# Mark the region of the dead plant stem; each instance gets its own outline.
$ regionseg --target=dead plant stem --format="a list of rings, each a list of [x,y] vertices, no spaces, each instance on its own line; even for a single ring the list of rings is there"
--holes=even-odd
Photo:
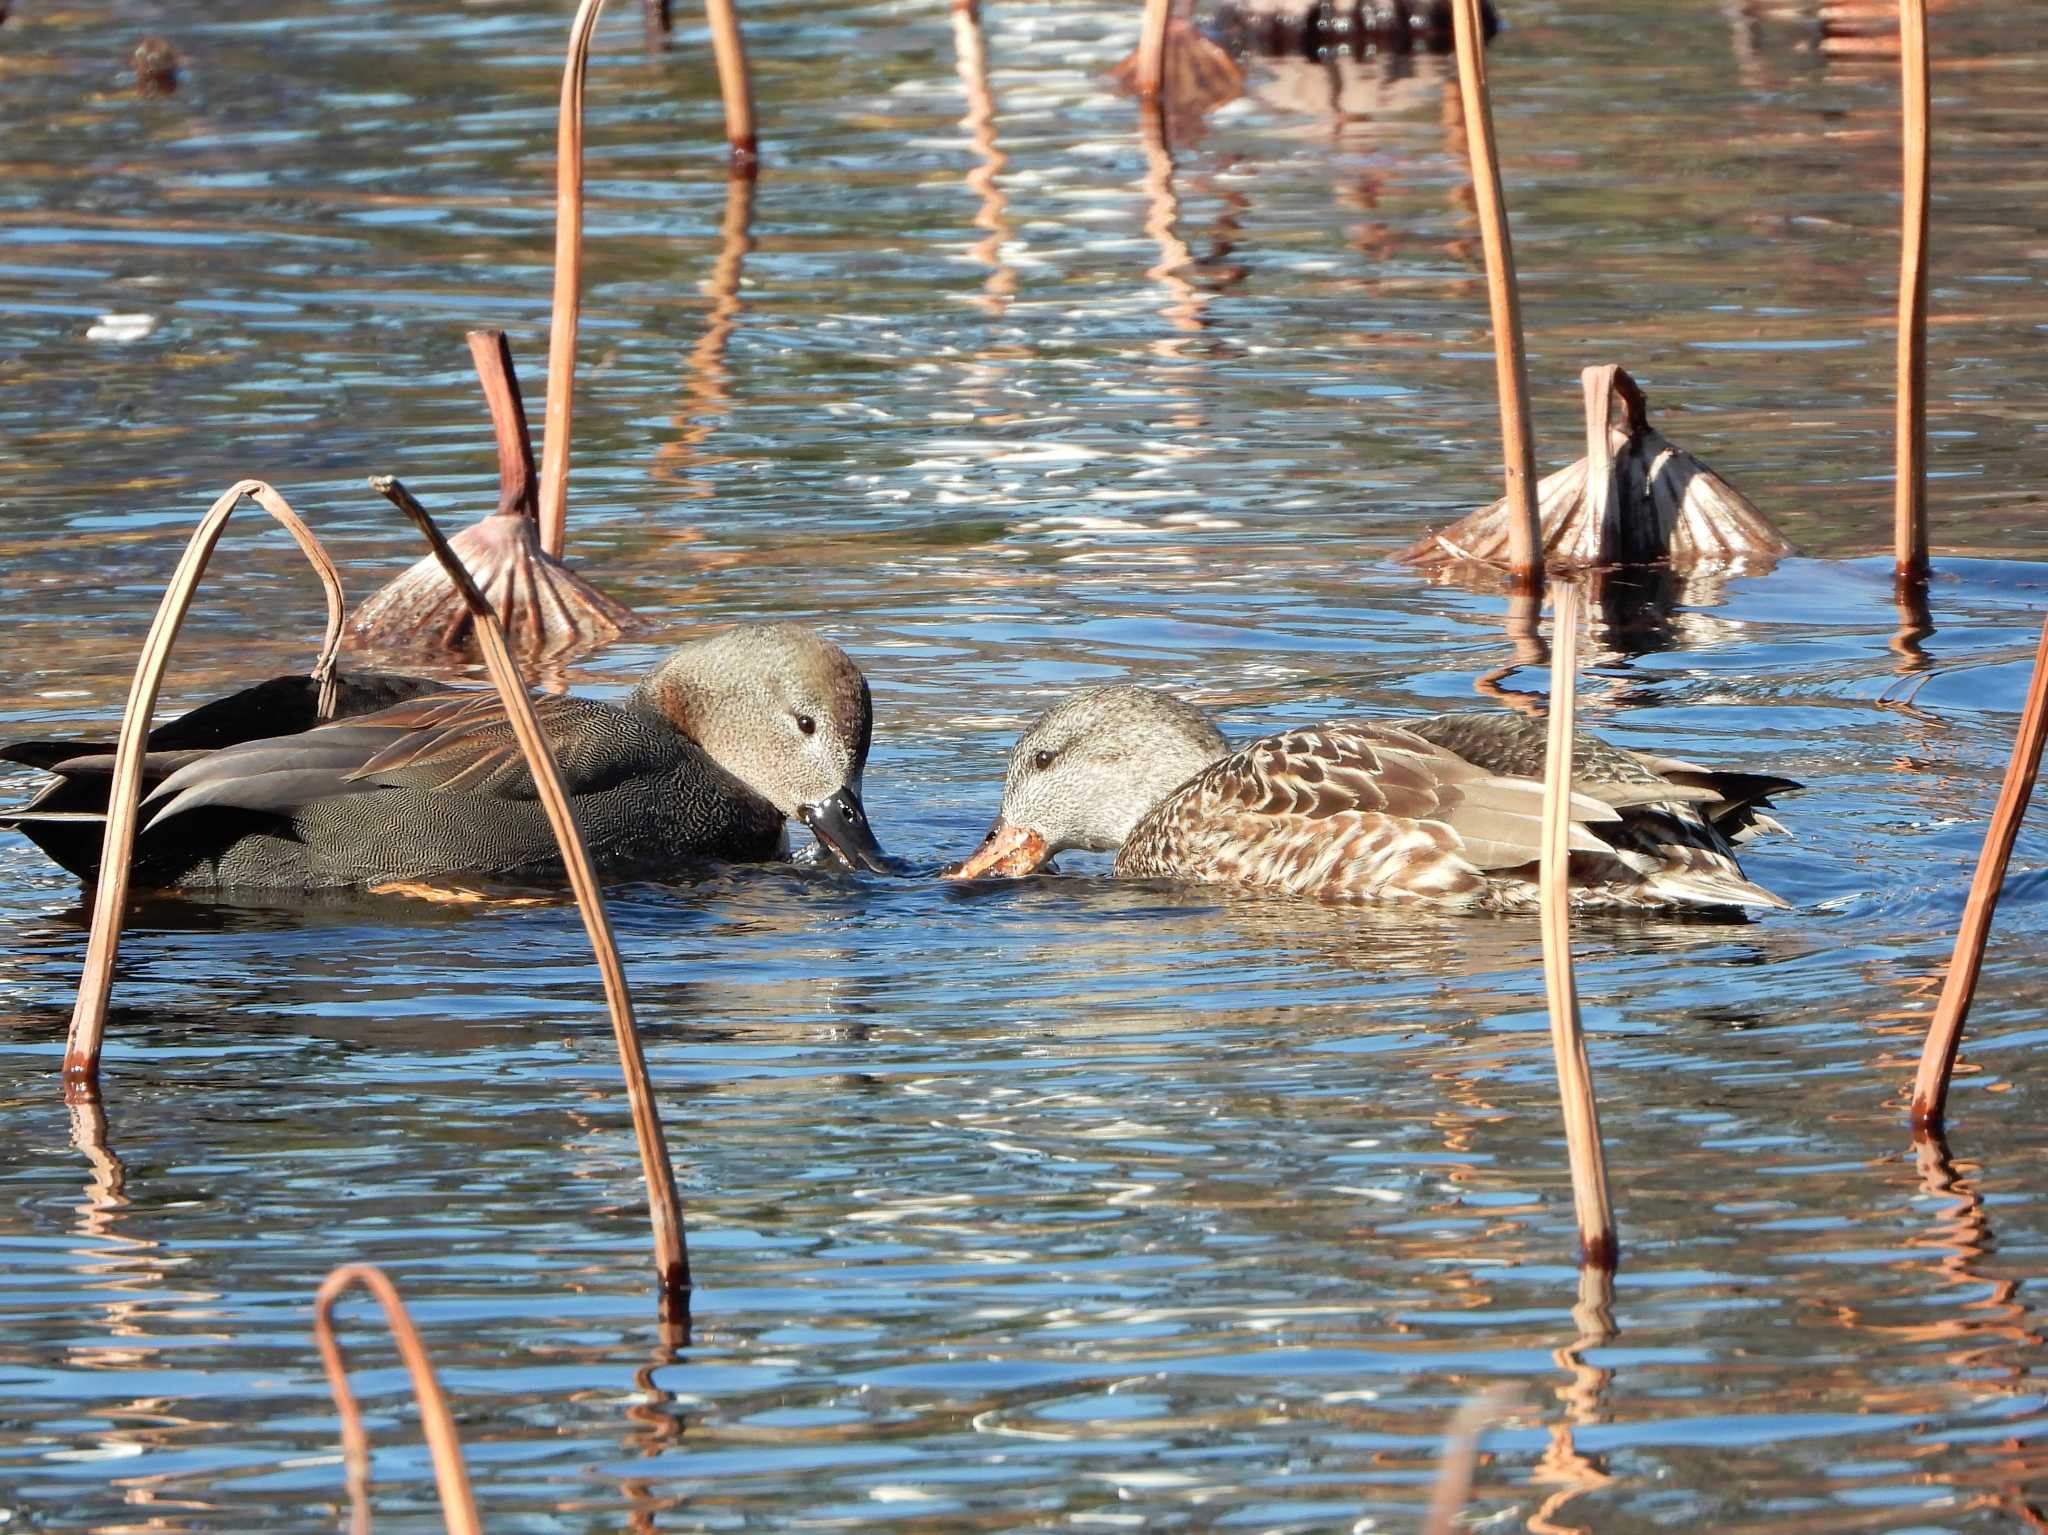
[[[2048,729],[2048,619],[2044,622],[2026,701],[2013,750],[1972,883],[1945,980],[1928,1031],[1913,1090],[1911,1116],[1915,1131],[1937,1131],[1943,1123],[1948,1090],[2008,862],[2039,771]]]
[[[379,1301],[401,1360],[410,1375],[435,1475],[448,1535],[480,1535],[481,1526],[453,1418],[425,1348],[395,1286],[377,1266],[350,1263],[333,1269],[315,1293],[314,1331],[338,1415],[351,1502],[359,1512],[366,1512],[369,1469],[369,1442],[358,1405],[349,1386],[347,1364],[335,1330],[333,1311],[339,1296],[358,1284]]]
[[[574,895],[600,969],[647,1190],[657,1273],[665,1316],[682,1308],[690,1283],[687,1250],[679,1198],[651,1081],[648,1074],[627,983],[594,869],[576,823],[566,787],[496,614],[425,509],[394,477],[373,477],[371,485],[401,508],[420,531],[473,614],[475,637],[533,777],[536,791],[555,834]]]
[[[1895,558],[1897,579],[1904,584],[1924,581],[1929,569],[1928,524],[1926,500],[1926,435],[1930,145],[1928,38],[1925,0],[1899,0],[1902,106],[1903,180],[1895,435]]]
[[[127,906],[147,740],[163,677],[180,627],[225,525],[244,497],[253,499],[288,529],[321,580],[327,604],[327,622],[321,650],[311,673],[320,684],[318,711],[325,718],[334,708],[335,666],[342,640],[345,602],[336,568],[312,532],[275,490],[258,479],[236,482],[216,500],[195,529],[165,591],[141,651],[117,740],[100,868],[94,893],[92,921],[81,981],[68,1033],[63,1068],[66,1098],[95,1097],[100,1057],[118,947]]]
[[[1570,940],[1569,850],[1579,593],[1575,584],[1563,580],[1553,585],[1552,671],[1540,875],[1541,934],[1552,1045],[1559,1086],[1579,1233],[1581,1264],[1601,1268],[1613,1268],[1618,1253],[1598,1116],[1575,985]]]
[[[1485,253],[1503,438],[1506,495],[1509,503],[1510,582],[1517,588],[1539,590],[1544,580],[1542,539],[1537,508],[1535,462],[1520,303],[1485,70],[1485,40],[1479,0],[1452,0],[1459,79],[1473,181]]]

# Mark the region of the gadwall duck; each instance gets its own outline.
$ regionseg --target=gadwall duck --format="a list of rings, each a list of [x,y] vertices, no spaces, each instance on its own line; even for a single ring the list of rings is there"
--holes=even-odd
[[[151,753],[133,877],[144,888],[328,888],[466,875],[524,880],[562,878],[555,841],[496,693],[434,689],[374,712],[221,747]],[[787,820],[801,820],[834,858],[861,869],[886,869],[859,796],[873,719],[866,679],[842,650],[806,628],[780,624],[743,626],[685,644],[649,673],[623,705],[553,695],[536,700],[593,859],[605,877],[659,877],[695,860],[764,861],[788,855]],[[50,762],[52,743],[27,743],[31,750],[0,749],[49,767],[58,780],[27,808],[0,817],[88,883],[97,872],[100,839],[90,810],[103,813],[112,757],[100,753]],[[408,690],[415,678],[386,681]]]
[[[1201,711],[1169,695],[1132,685],[1083,690],[1033,721],[1011,753],[1000,814],[981,846],[946,876],[1025,875],[1067,848],[1116,852],[1115,874],[1225,884],[1311,896],[1330,902],[1415,901],[1451,908],[1510,911],[1535,907],[1546,725],[1515,713],[1447,715],[1395,723],[1326,723],[1266,736],[1234,751]],[[1571,806],[1571,880],[1575,904],[1612,908],[1782,907],[1786,904],[1742,875],[1731,848],[1771,820],[1761,813],[1769,794],[1798,787],[1788,780],[1710,770],[1622,749],[1580,733]]]

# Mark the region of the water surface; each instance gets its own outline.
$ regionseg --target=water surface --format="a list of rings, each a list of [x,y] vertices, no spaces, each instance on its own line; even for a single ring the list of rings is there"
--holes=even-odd
[[[1940,12],[1931,489],[1941,549],[1931,635],[1904,645],[1887,578],[1896,82],[1819,56],[1799,7],[1522,0],[1493,56],[1546,464],[1577,453],[1578,368],[1626,363],[1666,431],[1742,483],[1803,550],[1777,572],[1698,587],[1662,622],[1605,615],[1581,690],[1589,720],[1621,742],[1806,781],[1748,870],[1795,905],[1748,922],[1583,921],[1579,962],[1626,1253],[1609,1318],[1581,1304],[1534,929],[1107,882],[1099,860],[1003,889],[746,869],[618,891],[613,908],[686,1191],[699,1293],[683,1347],[656,1334],[633,1147],[588,947],[567,908],[152,902],[126,941],[105,1080],[116,1175],[76,1153],[53,1075],[85,936],[76,887],[14,837],[1,844],[0,1519],[8,1528],[164,1532],[335,1528],[346,1506],[308,1302],[330,1264],[383,1263],[410,1298],[459,1412],[488,1527],[499,1530],[1412,1530],[1448,1414],[1489,1381],[1518,1388],[1479,1470],[1475,1519],[1522,1529],[2003,1530],[2048,1498],[2038,1366],[2047,1222],[2037,958],[2048,935],[2048,835],[2022,833],[1953,1106],[1952,1156],[1913,1156],[1899,1107],[2014,726],[2048,585],[2040,124],[2048,110],[2048,12]],[[768,614],[819,622],[864,662],[881,712],[867,802],[886,844],[928,867],[980,835],[1017,725],[1074,683],[1131,679],[1185,690],[1238,736],[1349,711],[1391,717],[1543,690],[1505,637],[1499,597],[1420,585],[1389,553],[1497,492],[1495,410],[1478,251],[1451,88],[1427,59],[1392,79],[1276,65],[1168,162],[1103,83],[1135,16],[1063,0],[989,7],[994,142],[968,125],[945,8],[825,3],[748,10],[768,166],[748,209],[730,201],[701,26],[651,56],[631,5],[605,21],[590,82],[589,237],[570,549],[596,581],[666,628],[576,667],[577,685],[616,694],[677,635]],[[565,6],[159,2],[19,7],[0,33],[6,135],[0,184],[0,725],[37,732],[107,720],[186,526],[234,478],[268,477],[325,533],[362,595],[417,552],[363,477],[395,470],[453,521],[493,503],[491,446],[461,333],[504,325],[538,401],[549,274],[553,112]],[[177,698],[305,664],[318,607],[285,539],[245,521],[179,647]],[[440,1528],[402,1372],[366,1340],[380,1531]],[[187,56],[175,97],[136,97],[121,62],[147,30]],[[101,314],[140,314],[146,336],[96,340]]]

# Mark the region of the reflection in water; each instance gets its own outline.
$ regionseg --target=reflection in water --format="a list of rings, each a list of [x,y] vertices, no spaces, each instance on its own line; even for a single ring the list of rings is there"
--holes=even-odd
[[[1192,251],[1179,233],[1180,199],[1174,184],[1175,164],[1162,111],[1155,108],[1140,111],[1140,131],[1146,166],[1144,184],[1148,202],[1145,230],[1159,246],[1159,259],[1145,274],[1165,288],[1170,300],[1160,311],[1169,324],[1181,332],[1198,332],[1204,328],[1202,313],[1212,296],[1185,276],[1195,263]]]
[[[1549,1426],[1549,1442],[1530,1478],[1539,1486],[1556,1486],[1525,1526],[1535,1535],[1591,1535],[1592,1527],[1559,1523],[1559,1514],[1574,1499],[1613,1482],[1601,1458],[1579,1452],[1574,1440],[1575,1431],[1604,1422],[1603,1396],[1613,1372],[1587,1363],[1586,1351],[1604,1346],[1615,1339],[1613,1273],[1610,1269],[1587,1266],[1579,1270],[1577,1297],[1570,1313],[1577,1331],[1573,1341],[1554,1350],[1552,1357],[1568,1378],[1555,1394],[1563,1409],[1562,1418]]]
[[[978,306],[994,317],[1001,317],[1015,292],[1018,278],[1005,259],[1004,248],[1016,235],[1007,215],[1008,199],[996,179],[1008,163],[1008,156],[997,146],[995,112],[978,0],[952,0],[950,12],[955,43],[957,70],[969,107],[965,121],[977,161],[964,177],[967,188],[982,199],[973,223],[987,235],[970,250],[971,257],[990,269]]]
[[[745,258],[753,246],[751,228],[755,182],[750,176],[727,179],[718,255],[702,288],[712,301],[707,313],[704,331],[686,359],[683,404],[672,419],[673,433],[655,449],[649,476],[676,487],[683,494],[697,498],[713,496],[716,487],[704,472],[719,461],[705,452],[705,444],[731,406],[726,346],[742,311],[741,288]]]

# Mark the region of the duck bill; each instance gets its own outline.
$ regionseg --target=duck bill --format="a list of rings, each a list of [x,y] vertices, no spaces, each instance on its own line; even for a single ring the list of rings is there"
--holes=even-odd
[[[943,878],[957,880],[995,876],[1016,877],[1034,872],[1048,862],[1050,851],[1044,838],[1033,830],[998,819],[981,844],[966,860],[942,873]]]
[[[851,869],[873,872],[890,872],[886,856],[875,838],[857,791],[850,786],[842,788],[822,802],[801,807],[798,817],[812,832],[823,850]]]

